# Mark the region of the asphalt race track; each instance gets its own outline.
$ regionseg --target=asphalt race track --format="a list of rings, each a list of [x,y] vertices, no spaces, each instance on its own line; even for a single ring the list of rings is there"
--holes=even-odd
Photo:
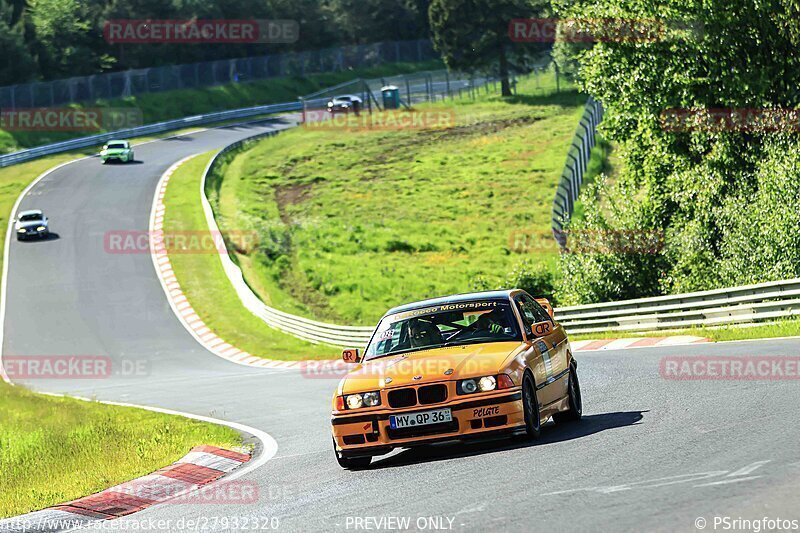
[[[148,253],[116,254],[105,251],[104,234],[118,230],[146,230],[156,183],[166,168],[187,155],[206,152],[267,129],[286,127],[288,120],[217,129],[136,147],[137,164],[104,166],[94,157],[62,167],[35,186],[22,202],[21,209],[43,208],[57,237],[43,242],[11,242],[3,357],[51,355],[99,355],[113,358],[115,372],[103,380],[22,380],[33,389],[167,408],[241,423],[267,432],[279,443],[276,457],[240,479],[259,485],[259,503],[159,505],[129,517],[134,520],[200,518],[225,531],[223,517],[278,517],[281,531],[361,531],[408,521],[410,530],[431,526],[458,531],[696,530],[696,518],[703,517],[711,531],[714,516],[737,518],[800,518],[800,458],[799,389],[797,380],[751,381],[677,381],[661,378],[658,365],[663,356],[704,355],[729,356],[798,356],[800,340],[778,340],[578,354],[584,401],[584,421],[559,426],[548,424],[538,442],[500,440],[466,445],[446,445],[396,453],[375,462],[368,471],[342,471],[333,458],[329,425],[330,397],[337,379],[312,379],[299,372],[251,369],[225,361],[204,350],[172,315]]]

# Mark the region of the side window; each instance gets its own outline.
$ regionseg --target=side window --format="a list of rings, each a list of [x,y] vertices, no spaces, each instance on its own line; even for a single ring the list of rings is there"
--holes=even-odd
[[[515,302],[522,318],[523,323],[526,331],[530,332],[533,324],[537,321],[532,309],[523,299],[522,296],[515,297]]]
[[[515,299],[526,329],[530,331],[532,324],[541,322],[551,321],[549,314],[534,300],[524,295],[518,295]]]
[[[552,321],[551,317],[543,307],[537,302],[533,299],[525,295],[522,295],[522,299],[526,306],[530,307],[536,319],[536,322]]]

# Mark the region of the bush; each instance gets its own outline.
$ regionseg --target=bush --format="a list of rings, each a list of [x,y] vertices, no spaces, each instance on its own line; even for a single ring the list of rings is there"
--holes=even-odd
[[[555,301],[554,281],[553,275],[547,268],[540,264],[534,264],[529,259],[525,259],[512,270],[506,277],[502,284],[502,288],[510,289],[515,288],[523,289],[534,297],[541,297],[548,298],[551,302]]]

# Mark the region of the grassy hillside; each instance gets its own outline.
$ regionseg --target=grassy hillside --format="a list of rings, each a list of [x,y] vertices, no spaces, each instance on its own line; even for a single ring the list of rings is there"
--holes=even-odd
[[[476,101],[466,100],[435,104],[435,108],[456,116],[453,127],[394,130],[297,129],[261,142],[231,161],[217,190],[210,191],[224,230],[257,230],[262,238],[258,247],[236,255],[250,285],[269,304],[295,313],[348,323],[372,324],[388,307],[411,300],[502,285],[511,271],[527,260],[554,273],[558,253],[549,236],[551,203],[569,144],[582,111],[584,98],[569,87],[557,94],[552,76],[539,80],[531,78],[520,83],[517,96],[508,99],[484,94]],[[542,238],[533,255],[514,254],[509,241],[515,231],[528,231]]]

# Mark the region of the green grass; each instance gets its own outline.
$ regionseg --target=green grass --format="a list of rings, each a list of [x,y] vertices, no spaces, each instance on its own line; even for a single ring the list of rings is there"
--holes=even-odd
[[[119,483],[150,473],[175,461],[196,445],[207,444],[228,448],[241,445],[240,435],[229,428],[173,416],[154,413],[140,409],[112,406],[72,399],[38,395],[25,389],[0,382],[0,518],[9,517],[61,503],[97,492]]]
[[[388,131],[296,129],[263,141],[234,158],[225,170],[223,179],[209,191],[224,230],[257,230],[261,236],[260,247],[237,255],[249,284],[265,302],[289,312],[342,323],[372,325],[390,306],[423,298],[472,290],[480,278],[496,285],[526,256],[555,273],[558,251],[549,234],[552,199],[585,98],[569,86],[556,94],[552,76],[522,80],[516,96],[507,99],[483,93],[477,101],[465,99],[434,104],[456,115],[456,127]],[[514,230],[533,231],[552,246],[538,246],[534,257],[511,252],[509,239]]]
[[[224,340],[240,349],[261,357],[286,360],[327,359],[336,358],[338,350],[332,347],[304,342],[266,326],[262,320],[254,316],[243,306],[225,274],[219,256],[215,254],[170,254],[171,265],[184,293],[194,309],[208,327]],[[165,199],[165,232],[200,231],[207,232],[208,228],[200,201],[200,190],[202,174],[214,152],[210,152],[193,158],[182,165],[171,177]]]
[[[612,331],[584,334],[573,334],[569,336],[572,341],[594,339],[673,336],[680,335],[689,335],[707,338],[717,342],[726,341],[800,336],[800,319],[787,319],[765,324],[732,325],[715,327],[697,327],[679,330],[663,330],[644,332],[616,332]]]
[[[144,124],[205,113],[265,104],[296,101],[299,96],[359,77],[368,78],[394,75],[422,70],[444,68],[439,60],[420,63],[397,63],[362,69],[356,69],[332,73],[311,74],[304,76],[281,77],[245,83],[233,83],[211,87],[150,93],[118,100],[101,100],[70,105],[75,108],[110,107],[134,107],[140,109]],[[17,132],[0,130],[0,154],[28,147],[56,142],[97,132]]]

